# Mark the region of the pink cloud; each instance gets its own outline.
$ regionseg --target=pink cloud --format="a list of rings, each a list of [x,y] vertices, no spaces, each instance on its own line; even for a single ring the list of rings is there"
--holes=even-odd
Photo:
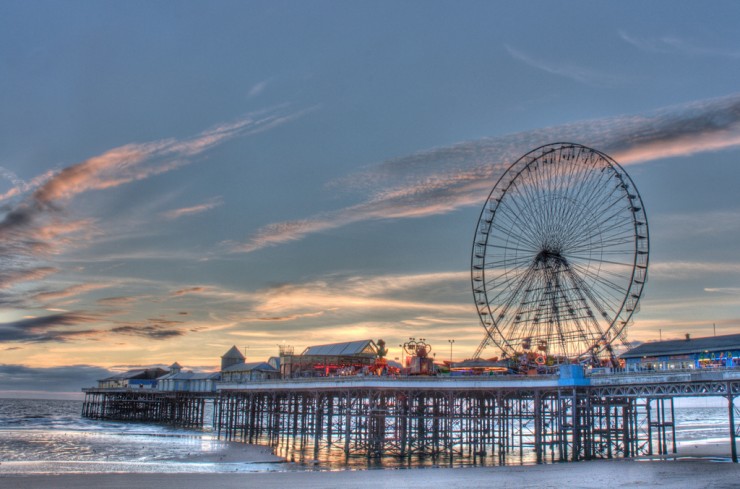
[[[47,172],[26,183],[1,170],[0,174],[15,184],[11,190],[0,196],[0,200],[18,198],[28,192],[32,192],[26,198],[13,205],[0,220],[0,252],[3,262],[24,263],[28,269],[39,270],[39,265],[31,263],[88,241],[98,233],[94,219],[70,219],[63,211],[65,204],[84,193],[109,189],[171,171],[193,162],[195,157],[208,150],[233,138],[254,134],[276,127],[303,115],[305,111],[287,112],[283,106],[249,114],[233,122],[218,125],[185,139],[171,138],[142,143],[131,143],[114,148],[56,172]],[[221,204],[215,199],[202,205],[172,211],[170,218],[202,212]],[[21,281],[17,277],[13,282]]]
[[[356,193],[365,193],[369,196],[358,204],[298,220],[273,223],[261,228],[245,242],[232,247],[233,252],[252,252],[267,247],[299,240],[309,235],[363,221],[382,219],[417,218],[452,212],[464,207],[481,205],[497,178],[513,161],[533,148],[557,141],[571,141],[588,145],[613,155],[618,162],[626,164],[644,163],[659,159],[721,150],[740,146],[740,94],[724,98],[702,101],[664,109],[647,115],[626,116],[580,122],[499,137],[461,143],[386,161],[369,169],[338,180],[330,184],[335,190],[348,189]]]
[[[171,210],[163,213],[163,216],[168,219],[175,219],[186,216],[197,214],[208,211],[223,205],[223,198],[218,197],[198,205],[176,209]]]

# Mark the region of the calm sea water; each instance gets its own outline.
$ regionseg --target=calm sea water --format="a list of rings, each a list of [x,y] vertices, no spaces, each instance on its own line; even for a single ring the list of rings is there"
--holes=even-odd
[[[219,456],[233,444],[217,440],[211,431],[197,431],[157,425],[90,420],[81,417],[82,401],[0,399],[0,473],[139,472],[175,473],[180,472],[219,472],[284,470],[281,464],[218,462]]]
[[[234,445],[219,440],[209,430],[201,431],[187,430],[158,425],[101,421],[84,419],[80,414],[83,403],[79,401],[0,399],[0,474],[16,473],[157,472],[217,472],[294,470],[300,468],[291,464],[219,462],[219,455]],[[725,443],[729,446],[729,429],[727,408],[720,405],[708,406],[698,402],[698,406],[676,406],[677,439],[679,447],[690,444]],[[342,468],[332,464],[332,468]]]

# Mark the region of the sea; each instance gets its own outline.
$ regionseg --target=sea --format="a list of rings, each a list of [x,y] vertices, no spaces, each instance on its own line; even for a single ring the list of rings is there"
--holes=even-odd
[[[81,417],[82,401],[56,400],[0,399],[0,474],[119,473],[212,473],[302,470],[316,470],[315,465],[289,462],[241,462],[218,456],[234,448],[234,442],[221,441],[211,429],[191,430],[153,424],[92,420]],[[717,444],[726,447],[727,456],[716,461],[729,461],[729,429],[727,403],[709,403],[697,398],[694,403],[679,403],[675,409],[676,435],[679,456],[683,447]],[[335,464],[328,468],[334,470],[343,468]],[[356,464],[345,468],[357,469]]]
[[[93,420],[81,417],[82,401],[60,400],[0,399],[0,474],[118,473],[213,473],[278,471],[287,469],[287,464],[220,461],[221,455],[234,447],[234,442],[221,441],[207,426],[205,430],[189,430],[163,425]]]

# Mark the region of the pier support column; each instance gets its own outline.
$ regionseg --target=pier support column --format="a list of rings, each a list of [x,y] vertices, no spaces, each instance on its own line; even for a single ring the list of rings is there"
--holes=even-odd
[[[727,397],[728,401],[729,423],[730,438],[731,450],[731,457],[733,463],[738,463],[738,457],[736,439],[735,417],[734,414],[735,409],[734,404],[734,397],[731,392],[731,386],[728,382],[728,393]]]

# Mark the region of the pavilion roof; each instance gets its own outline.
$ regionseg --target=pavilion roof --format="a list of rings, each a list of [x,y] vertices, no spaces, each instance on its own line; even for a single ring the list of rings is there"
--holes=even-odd
[[[377,355],[377,347],[373,341],[369,340],[363,340],[347,342],[310,346],[306,348],[302,354],[304,356],[312,355],[315,356],[373,356]]]
[[[684,339],[650,342],[644,343],[622,354],[621,358],[653,357],[658,356],[680,355],[696,353],[711,352],[734,350],[740,350],[740,334]]]

